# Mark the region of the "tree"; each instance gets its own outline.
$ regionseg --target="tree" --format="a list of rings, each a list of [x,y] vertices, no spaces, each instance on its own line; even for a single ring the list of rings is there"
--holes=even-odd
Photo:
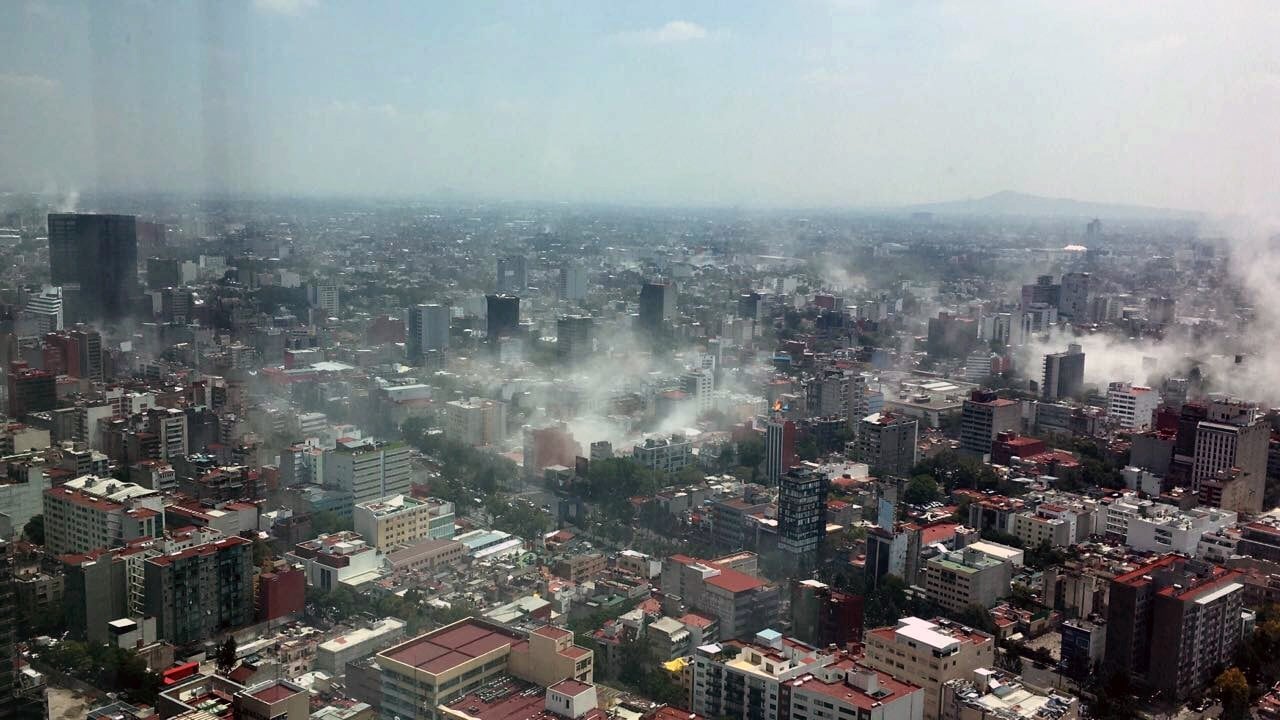
[[[932,476],[925,474],[921,474],[913,477],[909,482],[903,494],[903,498],[908,504],[921,505],[937,501],[941,498],[939,486]]]
[[[1214,684],[1214,688],[1223,706],[1223,720],[1242,720],[1249,716],[1250,698],[1250,690],[1248,680],[1238,667],[1230,667],[1217,677]]]
[[[951,615],[954,620],[968,626],[989,633],[994,633],[997,629],[989,611],[984,605],[974,603],[967,606]]]
[[[43,545],[45,541],[45,536],[44,519],[42,513],[31,517],[28,521],[23,531],[28,540],[37,545]]]
[[[806,437],[796,444],[796,454],[801,460],[810,461],[816,461],[820,454],[818,446],[815,439],[811,437]]]
[[[980,537],[984,540],[1020,549],[1023,545],[1022,539],[1010,533],[1005,532],[992,527],[983,529],[980,533]]]
[[[312,529],[317,535],[322,534],[330,534],[346,530],[353,530],[354,528],[352,521],[345,521],[339,517],[336,513],[326,510],[311,513]]]
[[[1042,540],[1040,544],[1025,551],[1025,565],[1030,568],[1040,570],[1060,564],[1068,558],[1067,553],[1060,549],[1053,546],[1046,540]]]
[[[275,556],[269,543],[261,539],[254,539],[252,548],[254,565],[260,567],[269,561]]]
[[[225,673],[235,666],[237,658],[237,644],[233,635],[228,635],[225,640],[219,648],[216,659],[216,664],[219,670]]]
[[[765,448],[762,438],[753,438],[738,442],[737,451],[737,456],[740,464],[751,471],[751,480],[754,481],[758,475],[759,467],[765,458]]]

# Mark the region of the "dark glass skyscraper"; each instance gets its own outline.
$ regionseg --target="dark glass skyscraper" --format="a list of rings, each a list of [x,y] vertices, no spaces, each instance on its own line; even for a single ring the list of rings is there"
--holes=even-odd
[[[661,330],[664,324],[674,319],[676,307],[676,292],[675,285],[670,282],[647,282],[642,286],[639,298],[639,323],[640,329],[646,332],[655,333]]]
[[[80,291],[78,307],[70,308],[70,322],[99,319],[112,320],[129,315],[131,300],[137,289],[137,224],[135,216],[123,215],[56,213],[48,216],[49,256],[52,283],[56,285],[78,283]]]
[[[498,338],[514,335],[519,330],[519,312],[520,298],[512,295],[500,294],[491,294],[486,296],[487,306],[487,333],[490,342],[496,342]]]

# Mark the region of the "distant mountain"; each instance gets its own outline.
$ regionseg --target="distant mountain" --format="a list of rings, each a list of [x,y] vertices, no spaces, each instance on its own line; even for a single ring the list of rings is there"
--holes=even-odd
[[[1191,211],[1130,205],[1100,203],[1039,196],[1006,190],[985,197],[952,201],[907,206],[903,209],[909,212],[924,212],[942,215],[1011,216],[1145,220],[1197,220],[1203,217],[1202,213]]]

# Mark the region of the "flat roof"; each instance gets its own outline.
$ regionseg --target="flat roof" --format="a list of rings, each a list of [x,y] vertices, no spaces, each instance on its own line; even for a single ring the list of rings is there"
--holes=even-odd
[[[899,636],[921,643],[938,650],[945,650],[959,644],[959,640],[950,634],[939,632],[935,623],[915,617],[902,618],[896,631]]]
[[[430,674],[437,675],[475,658],[499,649],[507,648],[524,639],[516,634],[474,619],[469,618],[410,640],[379,653],[382,657],[411,666]]]
[[[301,692],[306,692],[300,688],[290,686],[281,681],[276,681],[271,684],[261,688],[248,690],[248,694],[261,701],[267,703],[274,703],[279,702]]]

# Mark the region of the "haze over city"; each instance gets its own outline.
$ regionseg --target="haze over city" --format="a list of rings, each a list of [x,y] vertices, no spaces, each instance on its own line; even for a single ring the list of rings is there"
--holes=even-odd
[[[1041,195],[1253,216],[1274,215],[1271,189],[1280,182],[1274,118],[1280,114],[1280,66],[1273,43],[1280,30],[1280,8],[1271,2],[1172,3],[1050,2],[937,3],[858,0],[697,3],[346,3],[306,0],[201,3],[24,1],[0,6],[0,124],[6,131],[0,161],[12,189],[262,192],[274,194],[450,197],[690,206],[859,207],[961,199],[1009,189]]]
[[[1277,3],[939,2],[852,0],[777,2],[341,2],[337,0],[15,0],[0,6],[0,720],[1280,720],[1280,53]]]

